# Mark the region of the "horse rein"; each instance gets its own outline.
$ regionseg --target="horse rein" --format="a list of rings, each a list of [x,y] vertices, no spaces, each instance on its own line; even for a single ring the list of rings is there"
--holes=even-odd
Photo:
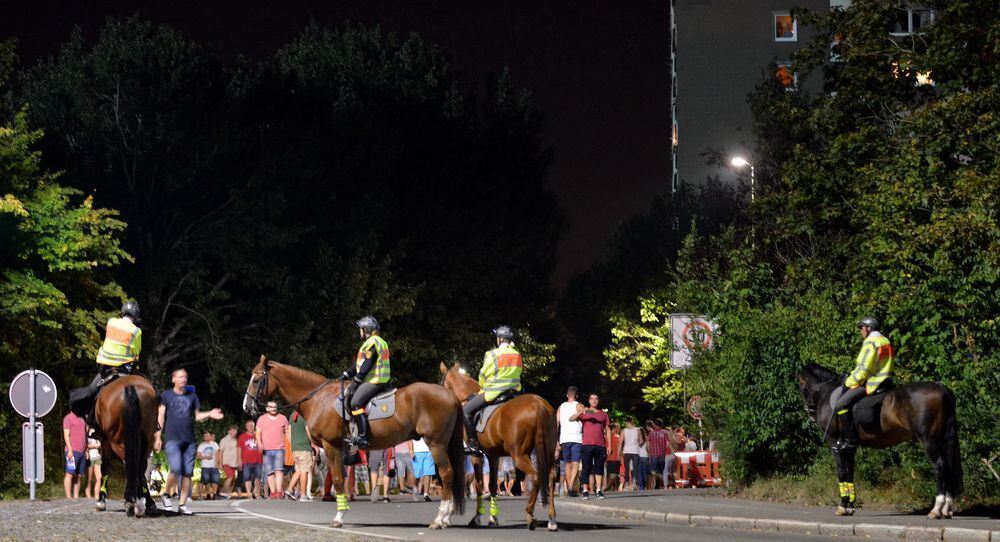
[[[265,405],[269,401],[264,401],[259,398],[261,394],[261,389],[266,390],[268,386],[269,372],[265,366],[264,370],[256,387],[254,396],[245,391],[245,397],[249,398],[253,401],[255,408],[261,405]],[[284,404],[280,404],[276,407],[280,410],[283,409],[291,409],[296,407],[315,396],[321,390],[328,385],[337,381],[332,379],[326,379],[324,382],[315,388],[299,400],[292,403]]]

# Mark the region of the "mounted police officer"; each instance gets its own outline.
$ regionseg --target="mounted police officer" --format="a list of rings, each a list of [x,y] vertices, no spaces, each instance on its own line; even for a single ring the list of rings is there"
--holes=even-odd
[[[511,391],[522,391],[521,378],[523,367],[522,355],[514,348],[513,340],[514,336],[512,329],[505,325],[501,325],[493,330],[496,347],[485,354],[478,378],[480,391],[468,400],[463,408],[467,436],[466,453],[483,453],[478,442],[478,437],[473,420],[476,413],[495,401],[501,394]]]
[[[852,405],[865,396],[890,388],[893,374],[894,351],[888,339],[879,332],[879,322],[876,318],[869,316],[862,319],[857,326],[863,341],[862,347],[857,359],[855,368],[845,380],[841,394],[835,405],[834,409],[840,420],[840,437],[835,446],[839,449],[853,448],[857,445],[858,437],[851,410]]]
[[[361,449],[367,448],[369,427],[365,406],[374,396],[387,387],[390,377],[390,350],[388,344],[379,335],[379,324],[373,316],[365,316],[356,322],[363,343],[358,351],[355,366],[342,372],[342,378],[352,380],[345,399],[351,410],[352,417],[357,427],[357,436],[352,443]]]
[[[99,366],[99,373],[90,386],[94,390],[113,373],[122,374],[132,374],[135,370],[140,355],[142,343],[142,332],[138,325],[140,312],[138,304],[134,301],[127,301],[121,306],[120,317],[109,319],[106,328],[105,339],[96,357],[96,362]]]

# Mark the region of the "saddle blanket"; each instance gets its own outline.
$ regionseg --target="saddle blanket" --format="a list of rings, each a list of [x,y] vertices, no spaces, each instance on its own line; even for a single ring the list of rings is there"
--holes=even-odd
[[[477,433],[482,433],[485,429],[489,419],[498,408],[505,403],[495,403],[487,406],[477,413],[477,418],[476,429]]]
[[[391,418],[395,412],[395,394],[398,388],[394,388],[375,396],[366,406],[366,411],[369,421]],[[342,404],[343,398],[338,396],[335,402],[334,409],[337,414],[343,417],[344,411]],[[348,418],[350,418],[350,410],[348,407],[347,412]]]

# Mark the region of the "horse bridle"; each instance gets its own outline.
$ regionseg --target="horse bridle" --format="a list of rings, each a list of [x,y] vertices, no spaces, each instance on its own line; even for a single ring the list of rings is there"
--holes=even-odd
[[[269,368],[266,362],[259,378],[254,373],[251,378],[251,384],[257,379],[257,384],[254,390],[254,394],[250,395],[249,390],[245,391],[245,398],[249,398],[252,402],[254,409],[256,415],[256,408],[269,402],[261,399],[262,390],[267,390],[269,377]],[[296,407],[315,396],[315,394],[331,383],[336,381],[331,379],[326,379],[324,382],[315,388],[299,400],[292,403],[284,404],[278,404],[278,409],[291,409]]]

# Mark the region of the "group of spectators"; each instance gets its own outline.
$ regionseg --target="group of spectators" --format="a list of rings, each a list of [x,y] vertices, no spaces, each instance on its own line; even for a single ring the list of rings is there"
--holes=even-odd
[[[560,494],[590,499],[592,491],[598,499],[603,499],[605,490],[629,491],[670,487],[674,480],[676,452],[697,450],[697,443],[688,438],[683,428],[666,426],[662,419],[648,420],[640,428],[633,418],[626,418],[624,428],[611,421],[607,413],[599,408],[600,397],[595,393],[589,394],[586,406],[577,401],[578,389],[571,385],[566,392],[567,400],[558,407],[559,443],[556,453],[560,460]]]

